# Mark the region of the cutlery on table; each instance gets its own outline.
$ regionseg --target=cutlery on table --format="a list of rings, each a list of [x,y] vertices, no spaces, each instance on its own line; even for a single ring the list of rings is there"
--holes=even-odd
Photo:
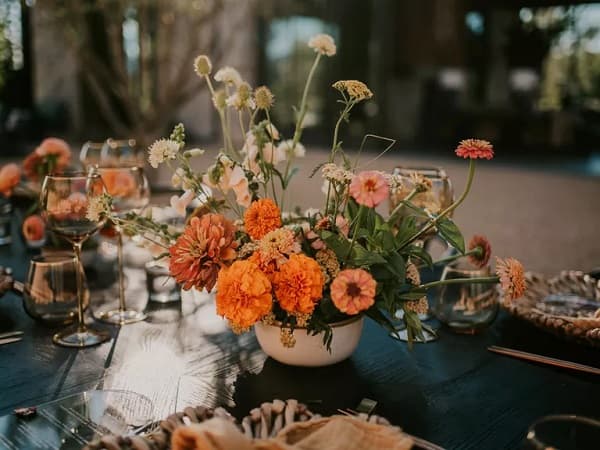
[[[8,344],[20,341],[22,340],[22,337],[14,337],[10,338],[0,339],[0,345]]]
[[[23,335],[25,333],[22,331],[12,331],[10,332],[0,333],[0,339],[8,338],[13,337],[18,337]]]
[[[525,360],[550,365],[557,367],[565,368],[593,374],[600,375],[600,368],[585,365],[568,361],[550,357],[535,354],[498,346],[491,346],[487,349],[492,352]]]

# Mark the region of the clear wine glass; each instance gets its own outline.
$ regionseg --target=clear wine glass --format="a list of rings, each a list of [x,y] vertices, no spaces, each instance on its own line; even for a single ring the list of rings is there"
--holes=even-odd
[[[136,139],[115,139],[109,138],[104,143],[101,152],[101,161],[100,165],[105,166],[119,167],[120,166],[134,166],[143,167],[146,157],[145,153],[137,144]]]
[[[600,441],[600,421],[589,417],[565,414],[558,414],[543,417],[534,422],[529,428],[526,437],[526,444],[525,448],[528,450],[548,450],[552,449],[571,450],[597,448]]]
[[[122,166],[120,167],[98,167],[98,171],[101,175],[108,193],[113,199],[113,209],[117,216],[124,217],[127,213],[139,211],[149,204],[150,192],[148,180],[145,176],[142,168],[137,166]],[[117,255],[119,278],[119,308],[98,312],[97,317],[101,320],[109,323],[121,325],[140,321],[146,319],[146,313],[126,306],[125,291],[125,283],[123,269],[123,233],[119,224],[114,224],[117,237]]]
[[[78,310],[76,326],[57,333],[53,337],[53,342],[59,345],[70,347],[87,347],[99,344],[107,340],[111,337],[107,332],[93,329],[86,326],[83,315],[84,307],[83,267],[81,263],[81,250],[83,242],[98,230],[104,224],[104,219],[97,217],[91,217],[87,214],[90,203],[106,192],[104,184],[99,174],[91,170],[87,175],[82,173],[76,173],[46,176],[42,185],[40,203],[49,229],[65,239],[72,244],[77,266],[76,279],[77,303]]]
[[[88,170],[93,167],[99,164],[101,160],[102,156],[102,151],[106,142],[96,142],[88,141],[84,143],[80,151],[79,158],[82,165],[85,170]]]

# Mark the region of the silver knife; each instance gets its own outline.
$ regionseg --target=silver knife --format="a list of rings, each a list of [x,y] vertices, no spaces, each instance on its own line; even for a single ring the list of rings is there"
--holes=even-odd
[[[21,337],[14,337],[10,338],[0,339],[0,345],[8,344],[20,341],[24,338]]]
[[[2,339],[12,337],[22,336],[25,333],[22,331],[11,331],[13,332],[0,333],[0,339]]]

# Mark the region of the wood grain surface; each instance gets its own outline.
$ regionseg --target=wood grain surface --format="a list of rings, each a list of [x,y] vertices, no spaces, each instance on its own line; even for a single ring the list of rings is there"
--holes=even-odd
[[[600,378],[513,359],[487,352],[488,345],[499,345],[600,367],[600,352],[564,342],[502,313],[491,328],[476,336],[456,335],[441,329],[439,341],[409,350],[404,343],[395,340],[374,323],[367,321],[358,349],[350,359],[331,367],[305,369],[285,366],[267,358],[260,350],[252,333],[237,336],[229,331],[215,313],[209,298],[184,298],[185,308],[149,306],[150,321],[117,328],[109,326],[114,338],[109,342],[91,349],[73,350],[52,345],[51,336],[55,330],[36,323],[25,314],[19,298],[11,294],[0,298],[0,331],[24,330],[24,340],[0,347],[0,414],[10,413],[14,407],[34,405],[93,387],[127,389],[146,395],[153,400],[157,418],[189,405],[228,406],[238,418],[246,415],[250,409],[274,398],[297,398],[316,412],[330,414],[341,408],[354,408],[365,397],[377,400],[376,412],[411,433],[450,449],[519,449],[528,425],[541,416],[553,413],[571,413],[597,417],[600,398]],[[17,279],[23,279],[29,255],[18,244],[0,248],[0,265],[13,266]],[[129,295],[146,295],[140,291]]]

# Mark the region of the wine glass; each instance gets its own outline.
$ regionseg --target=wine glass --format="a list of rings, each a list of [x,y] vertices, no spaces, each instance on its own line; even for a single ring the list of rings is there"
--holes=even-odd
[[[96,142],[88,141],[84,143],[81,149],[79,157],[81,163],[86,170],[99,164],[101,160],[102,154],[102,150],[105,144],[104,142]]]
[[[138,147],[135,139],[116,139],[108,138],[103,144],[101,152],[101,166],[108,166],[116,167],[123,166],[136,166],[143,167],[145,160],[145,152]]]
[[[84,304],[83,268],[81,262],[81,250],[83,242],[100,228],[105,220],[98,216],[87,215],[89,205],[106,192],[102,179],[98,173],[91,171],[87,174],[79,173],[46,176],[42,185],[40,203],[49,229],[65,239],[72,244],[78,270],[76,274],[77,309],[77,323],[75,328],[69,328],[54,335],[53,342],[59,345],[70,347],[86,347],[96,345],[108,340],[111,336],[106,332],[86,327],[83,316]]]
[[[526,437],[526,450],[543,450],[554,449],[569,450],[597,448],[600,438],[600,421],[589,417],[565,414],[558,414],[543,417],[535,421],[529,428]]]
[[[497,314],[499,306],[496,285],[485,283],[466,283],[448,284],[440,287],[433,310],[437,319],[455,332],[465,334],[475,334],[490,325],[494,320]],[[492,274],[489,266],[477,269],[465,268],[458,266],[446,266],[442,275],[441,280],[488,277]]]
[[[101,167],[97,169],[102,177],[108,193],[113,199],[113,209],[117,216],[123,218],[127,213],[139,211],[148,205],[150,197],[149,183],[141,167],[135,166],[122,166],[118,167]],[[114,225],[117,237],[117,255],[119,278],[119,304],[118,308],[98,312],[97,317],[101,320],[109,323],[121,325],[140,321],[146,319],[146,313],[126,306],[125,295],[125,283],[123,269],[123,235],[121,227],[118,223]],[[111,163],[119,160],[109,159]]]

